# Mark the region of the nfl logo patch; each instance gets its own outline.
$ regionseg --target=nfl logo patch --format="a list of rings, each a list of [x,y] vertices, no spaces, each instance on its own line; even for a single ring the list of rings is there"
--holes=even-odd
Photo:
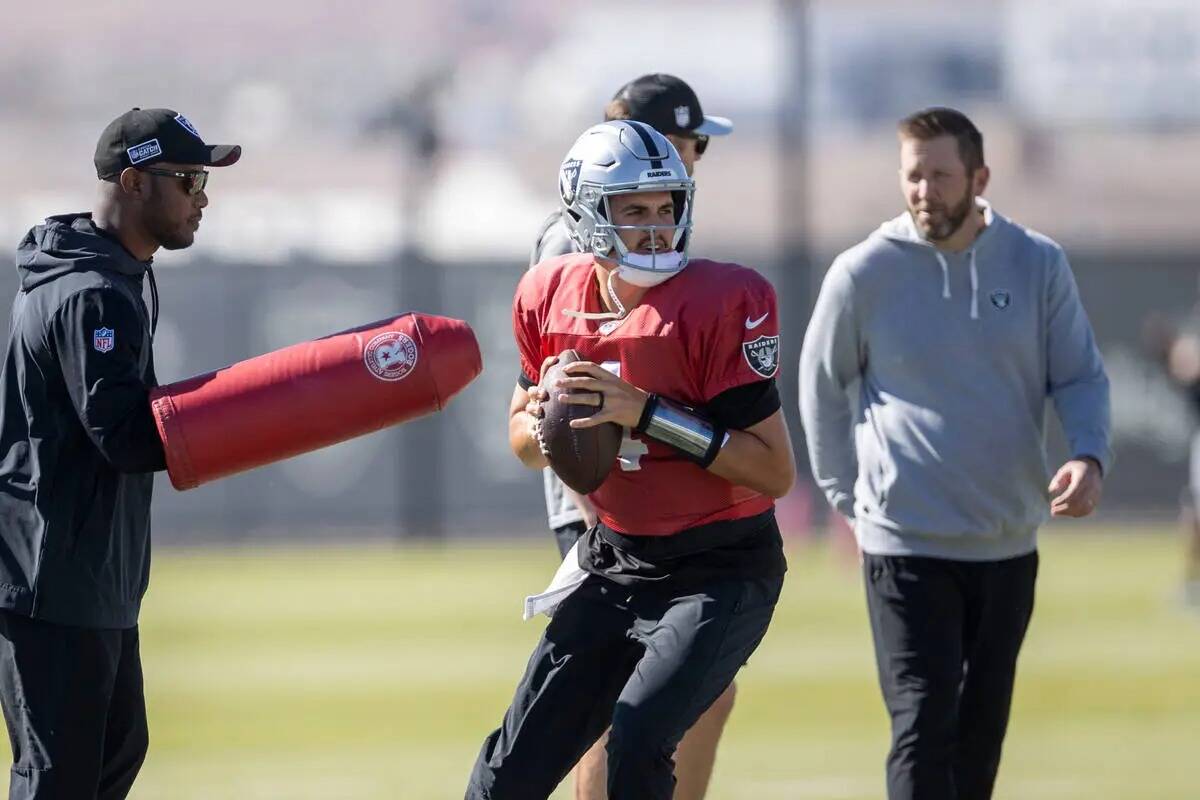
[[[685,129],[690,127],[691,119],[690,109],[687,105],[683,105],[674,108],[674,115],[677,126]]]
[[[109,352],[114,349],[115,341],[115,330],[108,328],[94,329],[93,345],[96,352],[105,353]]]

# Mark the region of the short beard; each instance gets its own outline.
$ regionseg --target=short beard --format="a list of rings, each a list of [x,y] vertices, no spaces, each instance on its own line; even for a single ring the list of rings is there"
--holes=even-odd
[[[910,209],[910,214],[914,222],[925,238],[931,241],[945,241],[951,237],[960,230],[969,215],[976,207],[975,197],[969,185],[962,201],[949,209],[946,213],[945,218],[942,222],[933,224],[927,227],[922,225],[916,212]]]
[[[146,230],[160,247],[166,250],[176,250],[188,248],[194,243],[194,233],[190,229],[182,230],[178,227],[173,227],[162,213],[161,206],[158,201],[158,187],[152,184],[149,197],[144,211],[143,222]]]
[[[194,236],[187,236],[173,234],[167,237],[157,237],[160,245],[163,249],[168,251],[185,249],[191,246],[194,242]]]

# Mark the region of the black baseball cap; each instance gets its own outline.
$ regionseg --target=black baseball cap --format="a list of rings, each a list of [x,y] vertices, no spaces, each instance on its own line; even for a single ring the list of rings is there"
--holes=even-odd
[[[707,116],[703,113],[698,97],[687,83],[675,76],[662,73],[655,73],[639,77],[624,86],[614,95],[613,100],[620,100],[625,103],[633,120],[647,123],[663,134],[722,136],[733,132],[733,123],[725,117]]]
[[[97,175],[101,180],[119,174],[123,169],[134,166],[146,166],[159,162],[163,162],[220,167],[232,165],[241,157],[240,145],[206,145],[188,118],[172,110],[163,108],[149,109],[134,108],[115,119],[104,129],[97,144],[94,159]]]

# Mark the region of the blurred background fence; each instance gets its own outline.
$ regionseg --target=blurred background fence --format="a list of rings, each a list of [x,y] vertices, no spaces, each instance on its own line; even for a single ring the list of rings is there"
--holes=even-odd
[[[156,258],[164,307],[156,347],[160,380],[175,379],[411,308],[470,320],[483,345],[485,373],[441,415],[183,494],[161,483],[155,510],[158,541],[326,536],[447,537],[542,530],[540,479],[522,469],[507,450],[505,414],[518,367],[509,326],[510,300],[538,223],[554,206],[557,162],[618,86],[645,71],[671,71],[693,84],[707,112],[732,117],[736,133],[714,141],[699,167],[696,254],[740,261],[762,269],[778,286],[786,319],[781,383],[800,453],[804,452],[795,407],[796,357],[815,290],[831,258],[903,208],[896,182],[895,119],[928,104],[959,106],[981,125],[994,178],[989,195],[997,210],[1058,239],[1068,250],[1113,381],[1118,468],[1107,488],[1106,514],[1158,518],[1175,512],[1194,421],[1189,407],[1141,352],[1140,325],[1152,310],[1183,317],[1197,300],[1200,239],[1200,5],[1192,0],[908,3],[900,14],[891,3],[857,1],[607,3],[455,0],[394,4],[297,0],[286,6],[210,0],[202,27],[173,23],[188,7],[178,2],[104,4],[64,0],[61,14],[15,13],[0,32],[0,238],[12,244],[42,216],[87,208],[92,198],[91,150],[103,124],[129,106],[167,105],[185,113],[209,141],[243,143],[243,162],[215,174],[196,247]],[[804,480],[782,514],[793,528],[820,523],[825,511]],[[15,273],[2,270],[0,294],[15,292]]]

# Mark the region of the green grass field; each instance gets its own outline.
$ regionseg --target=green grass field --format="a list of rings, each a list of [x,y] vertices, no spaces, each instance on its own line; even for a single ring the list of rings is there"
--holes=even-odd
[[[159,551],[143,618],[143,654],[152,733],[152,751],[132,797],[152,799],[460,798],[480,740],[499,720],[543,622],[520,622],[520,599],[543,586],[555,567],[550,540],[443,549],[354,548]],[[1097,529],[1083,535],[1061,527],[1044,534],[1038,604],[1021,663],[1013,718],[996,797],[1017,800],[1200,798],[1200,777],[1194,761],[1200,746],[1200,617],[1182,610],[1177,597],[1181,542],[1165,528],[1121,536]],[[860,582],[847,557],[820,546],[795,546],[789,553],[791,568],[780,608],[765,643],[740,678],[739,703],[722,749],[710,797],[714,800],[880,799],[888,728],[877,689]]]

